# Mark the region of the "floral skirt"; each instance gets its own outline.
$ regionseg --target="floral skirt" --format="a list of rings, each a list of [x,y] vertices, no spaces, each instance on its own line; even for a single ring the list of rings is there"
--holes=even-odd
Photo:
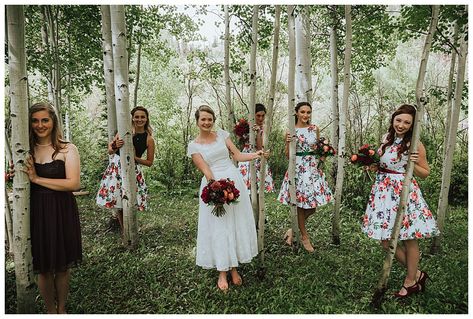
[[[297,156],[296,159],[295,186],[296,184],[296,203],[297,207],[305,209],[310,209],[325,205],[333,201],[332,193],[322,170],[317,168],[318,164],[318,160],[312,155],[301,157]],[[288,172],[286,171],[278,198],[279,201],[284,204],[289,205],[291,200],[289,190],[289,181]]]
[[[370,238],[381,240],[390,240],[399,205],[404,175],[400,174],[378,173],[375,182],[372,187],[365,213],[362,218],[362,231]],[[423,197],[417,181],[413,178],[410,187],[410,193],[408,197],[407,209],[402,222],[399,235],[399,240],[406,240],[435,237],[439,235],[439,231],[433,215]]]
[[[250,193],[251,186],[250,171],[250,167],[249,162],[239,162],[238,168],[245,184]],[[274,192],[274,184],[271,170],[268,164],[266,164],[265,185],[265,192]],[[257,159],[255,162],[257,177],[257,186],[259,190],[260,177],[261,165],[261,160]]]
[[[96,197],[96,201],[98,205],[107,208],[116,208],[120,209],[123,208],[122,203],[122,186],[120,157],[116,154],[112,154],[109,159],[109,164],[102,177],[100,187]],[[143,211],[147,206],[148,191],[141,169],[140,165],[135,165],[136,181],[137,207],[138,210]]]

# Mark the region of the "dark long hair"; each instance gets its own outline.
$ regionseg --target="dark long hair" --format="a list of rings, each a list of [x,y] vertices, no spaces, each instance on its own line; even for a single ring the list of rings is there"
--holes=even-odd
[[[149,114],[148,110],[144,107],[141,106],[137,106],[131,110],[132,119],[133,117],[135,112],[138,111],[142,111],[146,114],[147,120],[144,128],[146,132],[150,135],[152,135],[152,129],[150,123]],[[132,127],[134,127],[133,124],[133,118],[132,121]]]
[[[255,106],[255,114],[261,111],[264,111],[265,113],[267,112],[266,108],[263,104],[259,103],[256,103]]]
[[[63,139],[62,134],[58,127],[59,123],[58,121],[58,117],[54,108],[50,103],[46,102],[38,102],[31,106],[29,110],[29,134],[30,154],[34,157],[34,147],[38,142],[37,136],[35,134],[32,129],[32,115],[37,112],[42,111],[47,111],[49,116],[53,122],[53,126],[51,134],[51,141],[54,151],[52,155],[52,159],[55,159],[55,157],[59,152],[60,150],[65,148],[65,144],[69,143]]]
[[[297,103],[297,104],[295,108],[295,113],[297,113],[299,109],[303,106],[309,106],[312,111],[312,107],[310,103],[308,102],[301,102]],[[297,119],[297,114],[294,114],[295,119],[295,123],[297,124],[298,118]],[[310,123],[310,119],[308,123],[309,125]]]
[[[384,154],[386,148],[394,143],[395,137],[395,130],[393,126],[394,118],[401,114],[410,114],[413,118],[412,124],[409,130],[405,134],[402,139],[401,146],[398,152],[398,158],[400,158],[403,153],[409,149],[410,144],[412,137],[414,122],[415,121],[416,109],[413,105],[403,104],[393,113],[391,118],[390,125],[386,139],[386,143],[382,147],[382,154]]]

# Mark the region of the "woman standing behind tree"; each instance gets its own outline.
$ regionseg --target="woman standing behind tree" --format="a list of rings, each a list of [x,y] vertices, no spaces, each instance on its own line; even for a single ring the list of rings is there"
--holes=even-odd
[[[206,269],[216,268],[219,272],[217,287],[224,292],[228,291],[227,271],[230,271],[232,284],[242,285],[242,279],[237,270],[239,263],[249,263],[258,252],[255,224],[251,203],[247,192],[240,191],[240,196],[237,203],[225,207],[226,212],[223,216],[218,217],[212,214],[212,207],[204,203],[199,195],[199,212],[196,258],[196,264]],[[214,111],[208,105],[201,105],[194,115],[199,129],[199,135],[188,146],[187,155],[192,158],[195,165],[204,175],[202,179],[199,194],[202,195],[202,191],[209,181],[229,178],[234,181],[237,190],[243,190],[245,185],[237,169],[229,158],[230,153],[235,160],[242,161],[254,160],[263,155],[267,156],[262,150],[252,153],[241,153],[231,140],[228,132],[222,130],[212,131],[216,119]]]
[[[58,119],[53,107],[47,103],[36,103],[29,109],[30,129],[29,135],[31,155],[26,164],[26,171],[31,182],[30,212],[31,216],[31,236],[33,263],[33,271],[38,274],[38,286],[45,303],[48,313],[66,313],[66,302],[69,290],[70,268],[78,265],[82,260],[81,233],[78,208],[72,191],[79,189],[80,185],[80,158],[76,146],[63,140],[58,129]]]
[[[314,251],[308,235],[305,224],[307,219],[310,215],[314,214],[317,207],[327,204],[332,200],[332,194],[324,175],[321,169],[317,169],[319,160],[325,160],[316,158],[314,150],[315,146],[319,139],[319,131],[318,127],[310,123],[312,108],[308,102],[300,102],[295,106],[296,152],[296,171],[295,175],[296,193],[297,217],[303,246],[309,253]],[[289,181],[288,172],[286,172],[281,188],[278,199],[282,204],[290,205]],[[293,137],[287,132],[286,137],[285,151],[287,158],[289,155],[289,144]],[[289,229],[285,235],[286,242],[292,246],[293,234],[292,229]]]
[[[425,148],[419,140],[418,152],[412,152],[409,156],[408,152],[411,141],[416,109],[411,105],[403,104],[392,115],[388,133],[378,151],[380,158],[379,166],[374,164],[370,169],[378,171],[375,182],[372,187],[366,211],[363,217],[362,231],[367,234],[369,238],[380,240],[384,250],[389,250],[389,242],[399,205],[400,197],[408,160],[415,162],[414,174],[421,178],[425,178],[429,175],[430,169],[427,161]],[[400,228],[399,239],[402,244],[398,245],[395,254],[396,260],[408,270],[401,289],[394,296],[401,298],[425,290],[426,281],[429,277],[426,272],[420,271],[418,267],[420,257],[418,239],[437,236],[439,232],[434,218],[423,197],[417,182],[413,177],[410,187],[410,193],[408,199],[407,208]]]
[[[139,210],[144,210],[147,206],[147,200],[148,192],[140,165],[144,165],[149,167],[153,164],[154,158],[155,143],[152,134],[152,130],[149,121],[149,114],[146,108],[138,106],[131,110],[133,131],[133,144],[135,152],[135,165],[137,192],[137,205]],[[98,205],[108,208],[118,208],[118,217],[121,229],[123,232],[123,220],[121,178],[120,148],[124,145],[124,141],[117,134],[108,146],[108,152],[110,156],[110,162],[106,170],[103,175],[100,187],[96,197],[96,201]],[[148,153],[146,159],[141,158],[145,151]]]
[[[257,103],[255,106],[255,124],[253,128],[256,132],[256,150],[263,150],[263,127],[266,113],[266,109],[263,104]],[[250,162],[246,161],[247,162],[239,162],[238,168],[247,188],[249,193],[251,189],[250,168]],[[271,170],[268,165],[266,165],[265,184],[265,192],[272,192],[274,189],[274,184]],[[259,188],[261,162],[258,158],[255,163],[256,170],[257,176],[257,184]],[[241,152],[244,153],[250,153],[250,146],[248,142],[246,142]]]

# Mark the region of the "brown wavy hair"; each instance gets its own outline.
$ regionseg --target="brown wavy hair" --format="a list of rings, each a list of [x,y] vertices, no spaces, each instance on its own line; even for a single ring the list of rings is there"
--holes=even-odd
[[[382,154],[384,154],[386,148],[394,143],[395,137],[395,131],[393,126],[394,118],[401,114],[410,114],[413,118],[412,124],[409,130],[405,134],[401,142],[401,146],[398,152],[398,158],[400,158],[402,154],[408,150],[409,148],[412,137],[414,123],[416,114],[416,110],[415,106],[407,104],[402,104],[404,105],[399,106],[397,110],[393,113],[391,118],[390,125],[386,139],[386,141],[382,147]]]
[[[147,109],[145,107],[141,106],[136,106],[131,110],[132,120],[132,124],[133,130],[134,132],[133,117],[135,112],[138,111],[143,111],[146,115],[147,119],[144,129],[145,127],[145,131],[150,135],[152,135],[152,128],[150,124],[149,113]]]
[[[195,118],[197,123],[200,117],[200,112],[206,112],[212,115],[214,123],[215,123],[216,119],[216,117],[214,111],[209,107],[211,106],[206,105],[203,105],[199,106],[195,113]]]
[[[53,122],[53,126],[51,134],[51,141],[54,151],[52,155],[52,159],[54,160],[56,155],[63,149],[66,147],[64,146],[70,142],[63,140],[62,132],[59,129],[59,122],[58,117],[54,108],[49,102],[38,102],[31,106],[29,110],[29,136],[30,154],[34,157],[34,147],[38,142],[37,137],[34,133],[32,129],[32,115],[37,112],[42,111],[47,111],[49,116]]]
[[[299,109],[303,106],[308,106],[312,111],[312,107],[310,103],[308,102],[301,102],[297,103],[297,104],[295,108],[295,113],[297,113]],[[297,114],[294,114],[295,120],[296,125],[298,121]],[[310,120],[309,118],[308,124],[310,124]]]

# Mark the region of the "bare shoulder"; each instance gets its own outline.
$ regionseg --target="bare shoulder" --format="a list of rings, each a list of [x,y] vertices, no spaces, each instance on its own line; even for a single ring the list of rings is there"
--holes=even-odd
[[[70,143],[66,143],[62,144],[63,148],[61,149],[60,153],[65,153],[63,154],[67,157],[73,156],[77,156],[79,153],[78,149],[74,144]]]

